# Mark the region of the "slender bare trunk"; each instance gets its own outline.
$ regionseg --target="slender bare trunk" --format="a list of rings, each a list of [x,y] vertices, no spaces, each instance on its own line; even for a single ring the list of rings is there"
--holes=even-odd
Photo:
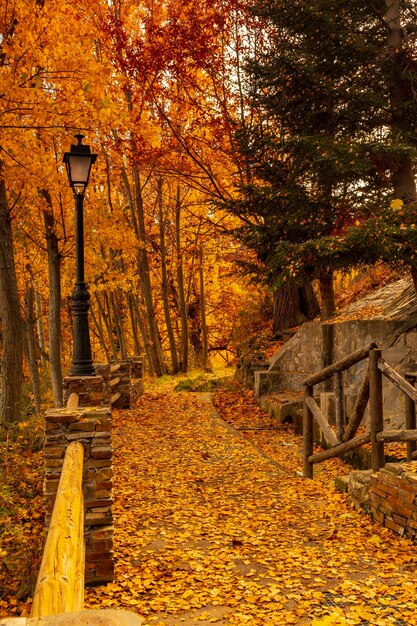
[[[35,296],[36,319],[37,327],[38,339],[39,343],[41,363],[42,367],[46,366],[47,360],[45,357],[46,349],[45,335],[44,331],[43,316],[42,302],[40,293],[36,291]]]
[[[201,321],[202,335],[202,364],[205,369],[207,367],[208,353],[208,335],[206,315],[205,292],[204,280],[203,263],[203,249],[201,245],[199,248],[199,272],[200,294]]]
[[[61,355],[61,255],[59,250],[58,239],[54,226],[54,217],[52,211],[52,205],[50,195],[45,189],[43,193],[45,199],[51,210],[43,212],[45,235],[47,247],[49,285],[49,311],[48,320],[49,342],[49,363],[54,402],[56,407],[62,406],[62,382],[63,378],[62,374]]]
[[[142,352],[141,346],[138,337],[138,322],[135,310],[133,303],[133,297],[131,293],[127,293],[127,299],[129,311],[134,347],[135,356],[141,356]]]
[[[38,417],[40,414],[40,410],[41,400],[39,375],[36,352],[36,345],[34,329],[35,324],[34,303],[34,291],[33,286],[26,284],[26,326],[27,348],[28,363],[34,399],[35,411]]]
[[[167,331],[170,349],[172,368],[173,374],[177,374],[180,370],[176,345],[170,313],[169,300],[169,289],[166,258],[165,229],[166,225],[163,207],[163,187],[162,178],[158,178],[158,196],[159,218],[160,240],[160,246],[162,294],[163,304]]]
[[[321,319],[326,320],[330,318],[335,315],[336,311],[336,307],[334,289],[333,273],[334,272],[330,271],[320,273],[319,281],[321,300]]]
[[[21,314],[14,258],[11,219],[11,212],[7,202],[5,181],[2,161],[0,159],[0,316],[2,321],[3,341],[3,352],[1,365],[0,426],[5,426],[9,423],[19,419],[23,377],[22,367],[23,353],[24,327]]]
[[[188,369],[189,347],[188,316],[185,289],[181,242],[181,207],[180,188],[178,184],[177,188],[175,212],[175,234],[177,258],[177,280],[180,310],[181,332],[181,347],[180,351],[181,357],[180,361],[181,371],[185,373]]]

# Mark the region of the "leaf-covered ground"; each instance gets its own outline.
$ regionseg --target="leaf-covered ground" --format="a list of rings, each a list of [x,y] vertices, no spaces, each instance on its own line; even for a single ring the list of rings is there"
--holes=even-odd
[[[344,496],[333,489],[333,477],[350,470],[338,460],[319,465],[315,481],[305,480],[297,475],[301,465],[300,439],[286,427],[279,427],[258,410],[250,393],[219,393],[216,400],[217,410],[232,426],[219,417],[208,394],[145,393],[135,410],[114,414],[116,525],[115,548],[117,577],[114,583],[87,591],[86,607],[124,607],[143,615],[147,626],[228,624],[274,626],[289,624],[368,624],[372,626],[417,624],[415,593],[416,584],[417,550],[413,544],[372,523],[369,518],[352,510]]]
[[[0,440],[0,617],[29,615],[31,603],[30,597],[39,567],[44,536],[44,518],[42,500],[42,470],[43,462],[41,448],[41,424],[34,421],[28,423],[23,422],[19,425],[17,437]]]

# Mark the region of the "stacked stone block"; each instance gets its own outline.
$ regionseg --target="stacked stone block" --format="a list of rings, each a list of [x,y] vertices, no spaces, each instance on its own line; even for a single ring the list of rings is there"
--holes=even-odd
[[[47,410],[45,414],[45,438],[44,459],[45,469],[44,492],[47,526],[50,521],[60,477],[66,449],[71,441],[80,441],[84,447],[83,490],[84,488],[85,514],[86,567],[85,578],[86,583],[108,582],[114,578],[113,544],[112,485],[113,470],[112,464],[111,423],[111,407],[88,407],[53,409]]]
[[[133,407],[136,403],[139,397],[143,394],[144,390],[143,377],[143,360],[139,357],[134,357],[129,359],[130,363],[131,376],[130,387],[130,407]]]
[[[113,380],[120,379],[120,381],[112,389],[112,395],[116,392],[120,393],[120,397],[112,404],[113,407],[121,409],[130,408],[130,396],[131,366],[129,361],[118,361],[116,362],[112,362],[111,365],[120,365],[119,369],[112,376]]]
[[[401,536],[405,536],[417,543],[417,461],[408,463],[388,464],[378,472],[371,474],[371,485],[369,493],[369,501],[373,518],[380,524],[389,528]]]
[[[64,379],[63,384],[64,406],[66,404],[70,395],[75,392],[78,395],[79,399],[78,405],[81,407],[86,406],[105,406],[110,404],[108,396],[109,392],[107,379],[102,375],[86,376],[82,377],[76,376],[69,376]]]

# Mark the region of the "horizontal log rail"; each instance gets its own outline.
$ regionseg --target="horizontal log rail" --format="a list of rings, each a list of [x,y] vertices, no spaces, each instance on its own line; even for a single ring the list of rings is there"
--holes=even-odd
[[[376,343],[371,343],[368,347],[356,351],[343,358],[318,372],[305,379],[302,384],[304,385],[313,386],[331,378],[334,374],[348,369],[357,363],[367,358],[368,358],[369,350],[376,347]]]
[[[33,598],[31,617],[37,618],[61,613],[77,611],[83,609],[84,591],[85,550],[84,541],[84,503],[82,487],[82,480],[84,449],[82,444],[78,442],[70,442],[66,452],[60,480],[47,536],[42,560]]]
[[[113,374],[120,370],[121,366],[120,363],[118,363],[111,366],[110,367],[110,374]]]
[[[354,438],[346,442],[341,443],[333,447],[323,451],[313,454],[308,457],[308,462],[312,464],[317,463],[324,461],[362,446],[370,442],[371,438],[369,433],[365,433]]]
[[[377,441],[385,443],[394,442],[404,442],[417,441],[417,429],[407,430],[403,430],[390,430],[384,431],[377,433],[376,438]]]

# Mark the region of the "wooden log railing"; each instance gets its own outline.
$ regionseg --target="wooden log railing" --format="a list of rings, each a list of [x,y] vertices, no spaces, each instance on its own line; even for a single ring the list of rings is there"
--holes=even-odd
[[[85,550],[84,543],[84,503],[82,487],[82,480],[84,449],[82,444],[74,441],[69,444],[66,453],[56,498],[34,594],[32,608],[31,617],[43,617],[60,613],[72,612],[83,609],[84,591]]]
[[[407,460],[417,459],[417,440],[416,413],[417,391],[414,386],[417,376],[417,372],[407,373],[404,378],[382,359],[381,352],[373,342],[366,348],[353,353],[304,380],[304,419],[303,472],[305,477],[313,478],[313,464],[329,459],[371,442],[371,456],[372,468],[375,472],[385,465],[384,444],[392,442],[407,442]],[[405,414],[405,429],[384,431],[383,412],[383,398],[382,381],[383,375],[406,395]],[[357,399],[348,423],[343,429],[344,418],[343,407],[343,385],[341,373],[369,356],[368,370],[360,387]],[[337,433],[335,433],[313,398],[313,386],[329,378],[335,374],[336,418]],[[317,422],[329,446],[329,449],[313,454],[313,418]],[[370,432],[354,437],[362,420],[369,398],[370,408]]]
[[[305,477],[313,478],[313,464],[320,462],[365,444],[362,437],[353,438],[361,421],[368,401],[368,388],[367,384],[362,384],[361,389],[350,420],[345,430],[344,428],[343,389],[342,372],[368,357],[370,350],[376,347],[376,343],[371,343],[365,348],[359,349],[307,378],[303,384],[305,392],[304,403],[303,436],[304,440],[303,447],[303,473]],[[333,432],[327,420],[313,399],[314,386],[329,379],[336,375],[335,393],[336,397],[337,434]],[[313,454],[313,422],[314,418],[322,431],[330,448],[323,453]],[[349,433],[349,438],[345,440],[346,433]]]

